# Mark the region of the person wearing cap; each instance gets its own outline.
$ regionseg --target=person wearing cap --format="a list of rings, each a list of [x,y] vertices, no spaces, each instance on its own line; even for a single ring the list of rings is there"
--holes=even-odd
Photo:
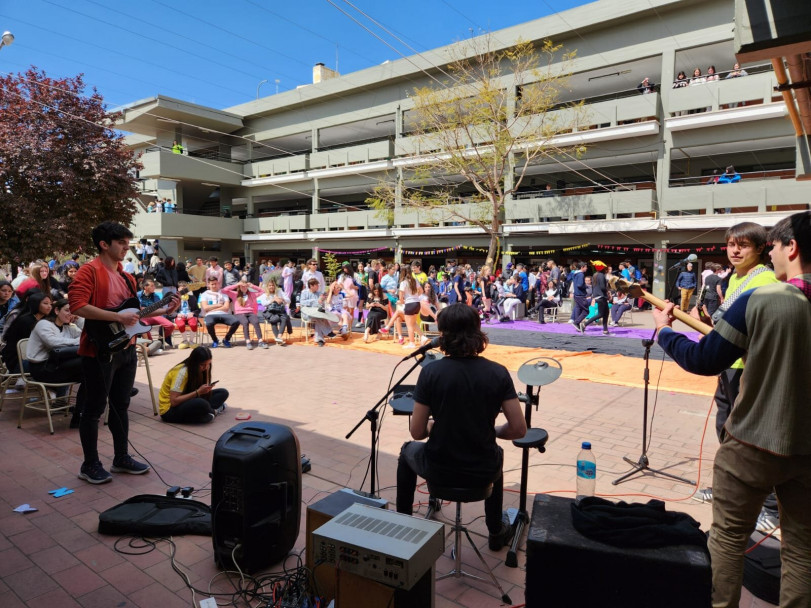
[[[582,321],[576,326],[580,333],[584,333],[587,326],[597,320],[602,318],[603,331],[603,335],[609,335],[608,326],[609,313],[608,298],[608,286],[606,277],[607,265],[601,261],[591,261],[591,263],[595,271],[592,277],[592,297],[591,304],[597,304],[598,314]]]

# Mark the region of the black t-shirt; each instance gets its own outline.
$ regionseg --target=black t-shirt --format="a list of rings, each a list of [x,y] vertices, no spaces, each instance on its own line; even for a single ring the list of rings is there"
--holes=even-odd
[[[439,483],[467,485],[492,482],[501,470],[501,451],[496,443],[495,421],[503,402],[517,396],[512,379],[505,367],[481,357],[463,358],[446,357],[422,368],[414,393],[414,400],[429,407],[435,423],[426,444],[425,453],[428,467],[427,478]]]
[[[719,300],[717,289],[718,285],[720,285],[723,279],[718,275],[714,273],[706,277],[704,284],[707,288],[704,298],[706,300],[711,300],[715,301]]]

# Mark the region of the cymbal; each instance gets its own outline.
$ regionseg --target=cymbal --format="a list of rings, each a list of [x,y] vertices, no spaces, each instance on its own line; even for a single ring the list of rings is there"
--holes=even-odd
[[[519,380],[529,386],[541,386],[549,384],[553,382],[559,378],[562,372],[562,366],[556,359],[542,357],[530,360],[521,365],[517,373]]]
[[[323,310],[318,307],[302,307],[301,312],[312,318],[316,318],[325,319],[332,322],[340,322],[340,317],[337,315],[329,311]]]

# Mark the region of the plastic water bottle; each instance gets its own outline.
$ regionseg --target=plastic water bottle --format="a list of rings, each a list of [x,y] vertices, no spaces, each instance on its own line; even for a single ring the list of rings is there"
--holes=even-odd
[[[596,481],[596,460],[592,451],[590,442],[583,442],[577,459],[576,499],[578,503],[584,497],[594,496]]]

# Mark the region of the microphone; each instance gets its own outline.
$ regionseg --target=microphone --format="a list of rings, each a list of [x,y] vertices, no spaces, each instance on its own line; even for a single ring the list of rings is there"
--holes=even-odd
[[[675,264],[671,268],[671,270],[678,268],[689,263],[695,263],[698,259],[697,255],[691,253],[684,259]]]
[[[440,338],[438,337],[433,338],[433,339],[417,349],[401,360],[406,361],[410,359],[424,354],[430,350],[438,347],[440,343]]]

